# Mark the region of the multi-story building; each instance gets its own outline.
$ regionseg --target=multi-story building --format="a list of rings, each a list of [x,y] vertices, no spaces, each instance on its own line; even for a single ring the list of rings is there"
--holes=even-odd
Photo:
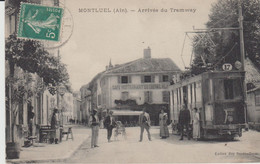
[[[105,71],[100,73],[88,84],[88,88],[91,92],[91,99],[92,107],[97,108],[105,109],[106,108],[114,110],[114,115],[124,115],[123,110],[130,115],[129,111],[136,110],[141,110],[141,107],[146,106],[151,110],[155,108],[158,110],[164,106],[168,109],[169,99],[169,94],[168,87],[173,76],[177,75],[181,71],[175,63],[169,58],[151,58],[151,50],[148,46],[148,48],[144,50],[143,58],[138,59],[124,64],[118,65],[113,66],[111,63],[107,66]],[[156,125],[157,119],[157,114],[154,113],[154,119]]]
[[[59,100],[60,95],[54,94],[56,95],[51,95],[48,90],[44,90],[42,79],[36,74],[26,73],[20,68],[16,66],[14,72],[15,76],[28,76],[33,79],[31,83],[26,87],[31,87],[35,91],[31,97],[29,101],[26,101],[24,97],[19,105],[18,109],[19,113],[17,116],[15,121],[14,134],[15,141],[19,141],[23,146],[24,135],[28,132],[29,116],[32,112],[34,116],[33,119],[33,126],[32,135],[37,135],[38,127],[43,124],[45,125],[50,124],[50,119],[53,108],[58,106]],[[5,10],[6,8],[5,17],[5,38],[8,38],[11,34],[16,34],[17,30],[17,26],[19,13],[20,1],[15,1],[7,0],[5,3]],[[10,111],[10,107],[12,102],[10,100],[10,94],[5,94],[9,97],[6,98],[7,107],[6,105],[6,142],[11,141],[11,125],[13,121],[12,119],[12,115]],[[60,0],[27,0],[28,3],[34,3],[43,5],[54,6],[59,6]],[[6,71],[5,77],[8,77],[10,75],[9,64],[7,60],[5,65]],[[59,48],[54,50],[48,50],[50,54],[57,56],[59,52]]]

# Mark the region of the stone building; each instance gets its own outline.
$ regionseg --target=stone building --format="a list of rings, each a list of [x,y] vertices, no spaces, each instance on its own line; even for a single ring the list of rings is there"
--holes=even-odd
[[[247,58],[245,62],[246,77],[247,89],[247,111],[248,116],[247,116],[249,124],[250,123],[260,123],[260,72],[256,66]]]
[[[106,70],[96,75],[88,85],[87,84],[88,88],[91,92],[91,104],[92,108],[98,108],[102,110],[107,109],[114,110],[114,115],[118,115],[119,120],[122,119],[125,121],[131,121],[131,119],[125,117],[132,115],[135,116],[141,114],[135,112],[129,113],[129,111],[140,111],[145,106],[147,107],[152,118],[153,124],[157,124],[159,111],[163,106],[167,109],[169,102],[169,94],[168,87],[174,75],[178,74],[181,71],[175,63],[169,58],[152,58],[151,54],[151,50],[148,46],[148,48],[144,50],[143,58],[138,59],[133,61],[118,65],[113,66],[111,62],[106,66]]]

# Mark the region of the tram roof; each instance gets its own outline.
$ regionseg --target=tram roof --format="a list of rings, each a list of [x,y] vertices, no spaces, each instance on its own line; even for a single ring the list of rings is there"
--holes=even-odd
[[[168,87],[173,88],[185,85],[196,82],[201,81],[204,77],[204,79],[211,78],[224,78],[239,77],[243,77],[245,73],[244,71],[213,71],[209,72],[205,72],[198,75],[183,79],[176,83]]]

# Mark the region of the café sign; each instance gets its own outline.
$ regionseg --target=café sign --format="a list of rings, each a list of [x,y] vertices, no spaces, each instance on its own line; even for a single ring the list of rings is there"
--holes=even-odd
[[[112,88],[114,90],[144,90],[148,89],[146,90],[151,89],[167,89],[169,85],[170,84],[127,84],[125,85],[113,85]]]

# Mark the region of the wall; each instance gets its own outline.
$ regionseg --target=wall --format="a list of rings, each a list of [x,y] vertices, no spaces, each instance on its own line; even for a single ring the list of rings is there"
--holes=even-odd
[[[251,92],[247,94],[247,107],[248,113],[247,111],[248,117],[248,121],[251,122],[256,122],[260,123],[260,108],[259,104],[258,106],[256,106],[255,101],[255,96],[256,92],[260,92],[260,89],[256,90],[258,91]]]

